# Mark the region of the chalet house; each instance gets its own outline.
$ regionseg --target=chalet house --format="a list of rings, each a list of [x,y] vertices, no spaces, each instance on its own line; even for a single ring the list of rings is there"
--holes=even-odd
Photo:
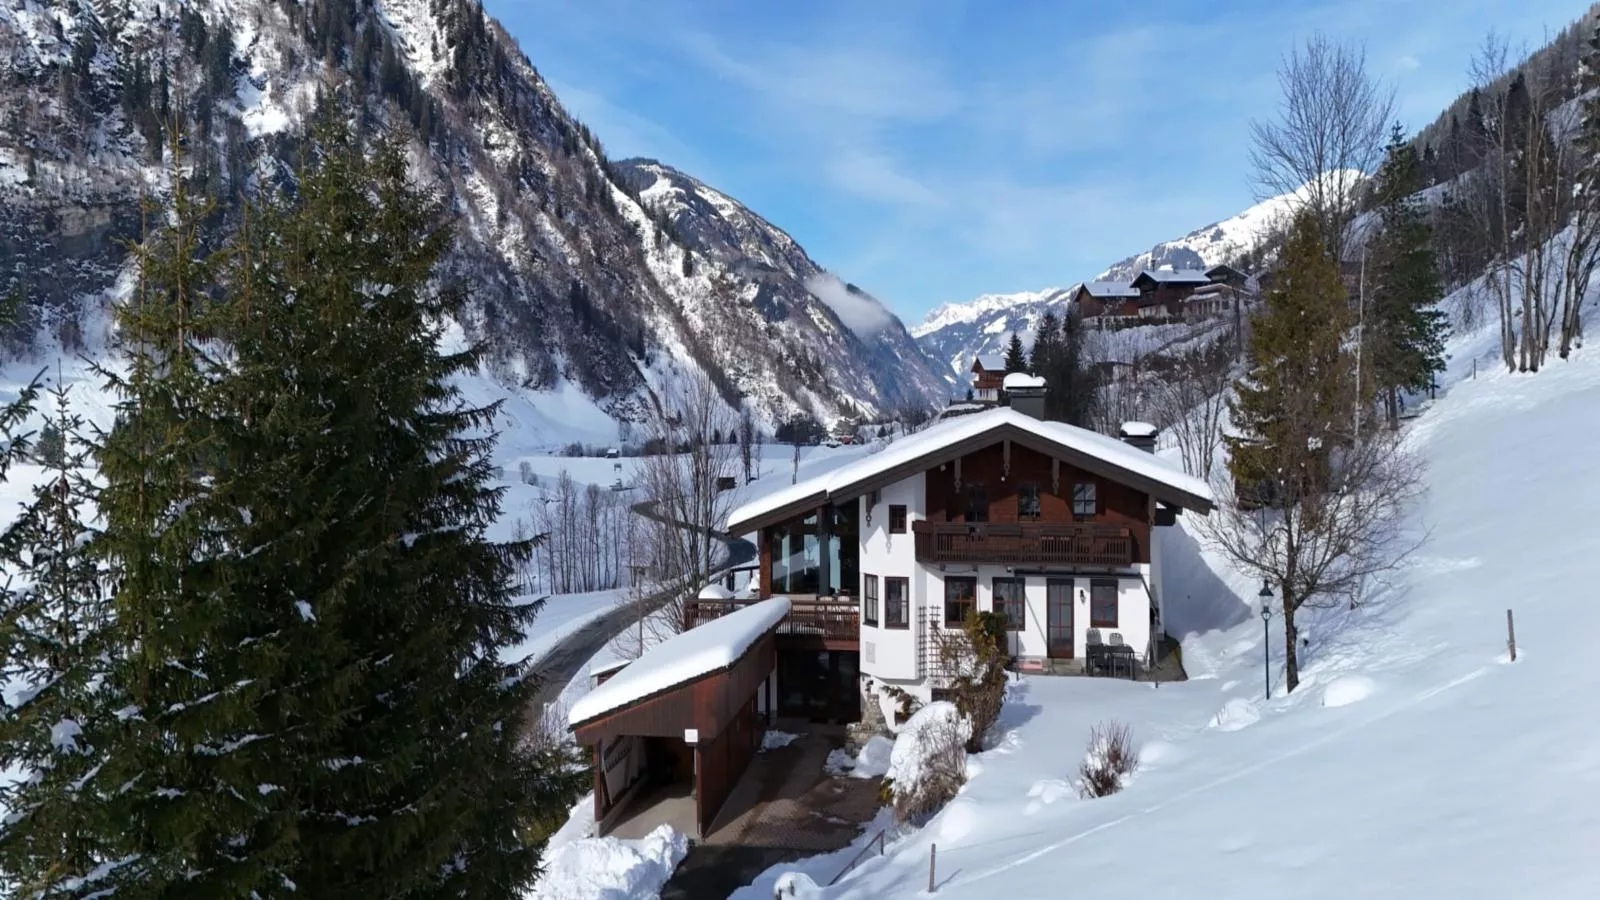
[[[1245,273],[1231,266],[1224,264],[1220,264],[1207,269],[1204,273],[1212,284],[1224,284],[1237,290],[1243,290],[1247,287],[1248,277]]]
[[[1176,317],[1183,315],[1182,304],[1196,289],[1212,283],[1206,272],[1195,269],[1163,269],[1157,270],[1145,269],[1130,283],[1139,293],[1138,303],[1139,315],[1145,318]]]
[[[1088,659],[1123,660],[1129,672],[1150,660],[1163,631],[1167,598],[1183,589],[1163,584],[1162,533],[1184,509],[1208,515],[1215,502],[1207,485],[1154,456],[1155,428],[1128,422],[1118,439],[1043,418],[1043,380],[1015,373],[1004,381],[1011,403],[943,421],[824,475],[778,489],[731,512],[727,532],[757,537],[759,573],[740,596],[713,584],[684,606],[685,629],[624,666],[599,673],[599,684],[568,713],[575,738],[592,753],[596,823],[601,835],[641,806],[678,811],[675,825],[699,838],[712,833],[740,813],[726,803],[776,717],[852,723],[873,707],[892,719],[899,706],[884,687],[893,686],[927,701],[950,682],[937,651],[941,638],[977,611],[1003,613],[1009,624],[1008,651],[1023,670],[1075,671]]]
[[[876,700],[890,716],[894,706],[875,687],[890,684],[928,700],[944,683],[937,656],[938,637],[976,611],[1000,611],[1012,622],[1009,651],[1023,669],[1073,671],[1093,652],[1122,647],[1132,663],[1145,664],[1162,634],[1164,600],[1160,534],[1185,509],[1208,515],[1214,503],[1208,486],[1153,455],[1155,430],[1135,422],[1125,426],[1122,441],[1059,422],[1043,421],[1043,386],[1016,384],[1009,405],[944,421],[870,456],[749,503],[731,513],[728,533],[757,535],[759,569],[756,596],[786,598],[793,609],[778,632],[775,705],[778,713],[850,720],[859,714],[859,699]],[[716,611],[697,603],[690,619]]]
[[[998,403],[1004,377],[1006,373],[1004,359],[1000,354],[980,354],[975,358],[971,371],[973,378],[972,389],[974,401],[985,403]]]
[[[1098,281],[1079,284],[1070,299],[1077,303],[1080,313],[1084,318],[1119,317],[1136,317],[1139,313],[1138,300],[1141,292],[1127,283]]]

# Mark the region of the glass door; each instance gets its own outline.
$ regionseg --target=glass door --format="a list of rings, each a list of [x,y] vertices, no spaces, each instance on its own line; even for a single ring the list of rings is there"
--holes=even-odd
[[[1052,658],[1071,659],[1074,655],[1073,595],[1074,582],[1070,579],[1048,579],[1047,584],[1047,629],[1048,655]]]

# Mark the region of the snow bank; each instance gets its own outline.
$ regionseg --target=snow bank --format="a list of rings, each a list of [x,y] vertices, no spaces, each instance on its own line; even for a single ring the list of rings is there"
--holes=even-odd
[[[763,736],[761,750],[767,750],[776,749],[784,747],[798,739],[801,735],[775,730],[767,730]]]
[[[759,638],[777,625],[789,611],[788,599],[777,597],[748,606],[678,635],[651,648],[635,661],[576,702],[570,711],[569,720],[574,725],[593,719],[655,693],[727,667],[740,658]]]
[[[850,776],[864,779],[884,776],[888,772],[895,741],[880,735],[873,735],[861,749],[856,756],[852,757],[842,748],[831,751],[825,762],[825,769],[829,774]]]
[[[668,825],[661,825],[644,838],[636,841],[613,838],[585,838],[558,847],[546,857],[544,872],[524,900],[642,900],[656,897],[687,852],[687,837]]]
[[[1376,683],[1367,676],[1352,674],[1339,677],[1330,682],[1323,690],[1323,707],[1341,707],[1357,703],[1368,698],[1376,689]]]
[[[928,766],[930,752],[938,743],[931,738],[941,728],[954,727],[963,743],[971,735],[971,722],[959,713],[955,704],[948,701],[938,701],[928,704],[914,714],[899,730],[890,753],[888,766],[883,775],[893,780],[896,794],[908,794],[914,792],[920,784]]]

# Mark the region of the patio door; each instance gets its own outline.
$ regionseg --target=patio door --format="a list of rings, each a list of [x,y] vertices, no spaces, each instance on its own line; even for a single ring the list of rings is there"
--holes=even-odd
[[[1047,584],[1047,626],[1048,656],[1052,658],[1071,659],[1074,655],[1073,596],[1074,583],[1072,579],[1048,579]]]

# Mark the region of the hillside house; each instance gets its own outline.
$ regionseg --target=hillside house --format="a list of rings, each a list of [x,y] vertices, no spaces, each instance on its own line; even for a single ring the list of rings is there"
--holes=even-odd
[[[1010,405],[949,419],[828,474],[797,483],[739,508],[730,515],[729,533],[756,535],[759,551],[758,596],[787,598],[792,608],[776,632],[774,708],[777,714],[848,721],[859,716],[863,698],[892,714],[893,705],[876,688],[892,684],[926,700],[945,683],[936,652],[940,636],[977,610],[1002,612],[1012,621],[1009,650],[1023,669],[1080,671],[1086,660],[1120,658],[1133,670],[1153,659],[1164,621],[1160,534],[1185,509],[1208,515],[1214,502],[1208,486],[1153,455],[1155,430],[1130,422],[1120,440],[1058,422],[1043,421],[1043,387],[1017,385]],[[687,613],[690,626],[721,616],[729,604],[695,602]]]
[[[973,375],[972,390],[972,399],[977,402],[993,404],[999,402],[1005,370],[1004,357],[999,354],[980,354],[975,359],[970,371]]]
[[[1206,272],[1195,269],[1145,269],[1131,283],[1131,287],[1139,292],[1137,303],[1140,318],[1177,317],[1183,315],[1183,303],[1196,289],[1212,283]]]
[[[1141,292],[1126,282],[1097,281],[1084,283],[1077,286],[1069,299],[1076,303],[1082,317],[1088,319],[1135,317],[1139,314],[1138,300]]]

